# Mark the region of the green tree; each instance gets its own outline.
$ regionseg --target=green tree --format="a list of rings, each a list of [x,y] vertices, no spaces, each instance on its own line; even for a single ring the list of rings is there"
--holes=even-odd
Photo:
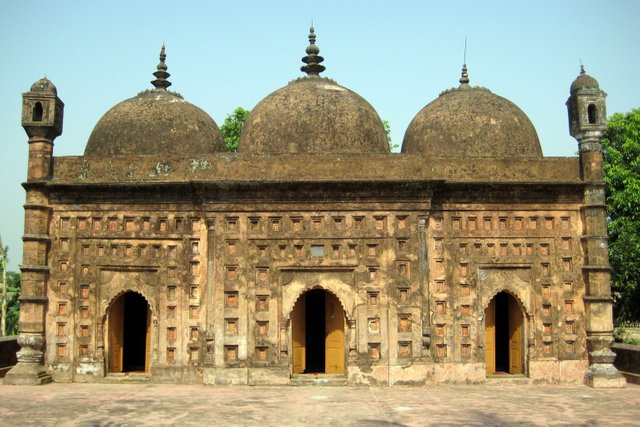
[[[614,299],[614,315],[617,323],[640,320],[640,109],[635,109],[626,114],[616,113],[611,117],[603,138],[605,182],[608,184],[606,200],[608,213],[609,253],[612,270],[612,292]]]
[[[389,146],[389,150],[392,151],[397,148],[400,146],[397,144],[393,144],[392,141],[391,130],[390,125],[388,120],[383,120],[383,123],[387,138],[387,141]]]
[[[0,237],[0,304],[1,308],[0,313],[0,336],[9,335],[13,335],[17,333],[17,329],[20,305],[19,301],[20,291],[20,274],[7,271],[8,257],[8,247],[2,244],[2,240]]]
[[[235,152],[238,147],[240,136],[244,123],[249,115],[250,111],[238,106],[232,113],[227,115],[220,129],[222,133],[227,151],[231,152]]]
[[[7,272],[7,307],[6,330],[6,335],[17,335],[18,331],[18,324],[20,308],[20,304],[19,299],[21,286],[21,278],[20,273],[12,272]]]

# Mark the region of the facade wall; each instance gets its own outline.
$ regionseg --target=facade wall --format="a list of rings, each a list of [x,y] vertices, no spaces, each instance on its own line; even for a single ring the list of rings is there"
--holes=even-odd
[[[537,381],[580,381],[587,366],[586,357],[581,257],[579,204],[572,203],[463,203],[450,200],[431,208],[428,199],[399,203],[294,202],[271,208],[265,202],[216,204],[177,203],[173,194],[166,203],[156,195],[153,203],[114,204],[93,203],[79,204],[57,203],[52,214],[46,363],[56,381],[101,381],[108,372],[109,342],[108,308],[121,295],[130,290],[143,296],[151,309],[150,376],[155,381],[222,383],[289,383],[292,370],[292,310],[305,291],[320,288],[335,295],[344,309],[345,373],[351,383],[386,384],[426,384],[442,382],[480,382],[485,380],[485,309],[497,292],[506,291],[517,301],[523,315],[524,374]]]
[[[586,356],[583,300],[584,286],[579,266],[582,261],[579,236],[580,218],[575,206],[568,210],[560,208],[523,210],[521,206],[516,210],[505,206],[501,209],[483,209],[455,206],[459,208],[433,213],[430,223],[430,262],[432,299],[434,303],[435,361],[484,362],[484,316],[488,303],[498,292],[506,291],[516,299],[524,315],[525,362],[538,361],[585,360]]]

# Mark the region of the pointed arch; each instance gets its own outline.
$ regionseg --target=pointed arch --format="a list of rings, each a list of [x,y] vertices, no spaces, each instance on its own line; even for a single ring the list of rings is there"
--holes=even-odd
[[[478,284],[481,293],[479,303],[482,310],[486,309],[492,299],[499,293],[503,291],[512,295],[519,303],[528,318],[533,314],[532,297],[532,281],[531,270],[529,267],[515,266],[507,266],[497,267],[487,266],[479,269],[478,279]]]
[[[353,318],[353,312],[355,304],[355,300],[351,286],[339,280],[323,280],[319,279],[312,282],[303,282],[294,280],[283,288],[283,299],[282,314],[286,322],[290,319],[292,311],[300,297],[307,292],[313,289],[321,289],[334,295],[340,304],[345,313],[347,319]]]
[[[146,302],[148,306],[151,313],[154,312],[153,308],[154,308],[152,303],[150,299],[146,296],[144,292],[138,289],[126,288],[111,296],[107,301],[104,307],[104,310],[102,314],[103,320],[107,315],[110,308],[115,301],[122,296],[127,293],[132,293],[139,294]]]
[[[489,305],[495,298],[499,293],[505,293],[513,297],[516,302],[519,306],[525,316],[529,318],[530,314],[523,300],[517,291],[515,291],[508,286],[504,286],[506,287],[496,289],[491,293],[489,298],[483,298],[483,302],[482,311],[486,310]]]

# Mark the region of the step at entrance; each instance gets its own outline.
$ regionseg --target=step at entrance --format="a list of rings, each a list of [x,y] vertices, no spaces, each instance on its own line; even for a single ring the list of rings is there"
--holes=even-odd
[[[520,374],[495,374],[493,375],[487,375],[487,384],[503,384],[524,385],[530,383],[530,379],[524,375]]]
[[[291,377],[291,385],[304,385],[327,386],[342,386],[347,385],[347,379],[345,375],[339,374],[296,374]]]
[[[135,383],[137,384],[142,383],[146,383],[150,381],[150,376],[148,373],[140,372],[127,372],[125,373],[109,373],[104,377],[103,382],[108,383]]]

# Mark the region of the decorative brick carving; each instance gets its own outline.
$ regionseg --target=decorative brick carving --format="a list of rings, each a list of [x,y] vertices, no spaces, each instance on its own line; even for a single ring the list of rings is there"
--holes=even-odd
[[[379,302],[379,292],[375,291],[369,291],[367,295],[368,304],[371,306],[377,306]]]
[[[470,335],[470,325],[468,324],[462,324],[461,327],[461,335],[464,337],[469,337]]]
[[[166,339],[169,341],[173,341],[177,339],[177,335],[176,328],[174,327],[168,327],[166,333]]]
[[[266,347],[261,347],[256,347],[256,356],[259,361],[266,361],[267,359],[267,352],[268,348]]]
[[[269,299],[267,295],[259,295],[257,296],[256,297],[256,311],[268,311],[269,307]]]
[[[225,319],[225,334],[228,335],[237,335],[238,333],[238,319],[236,318],[229,318]]]
[[[229,362],[233,362],[238,360],[238,349],[237,345],[225,345],[224,347],[225,353],[224,351],[225,359],[225,360]]]
[[[227,307],[231,307],[233,308],[238,307],[238,292],[236,291],[226,291],[225,294],[225,306]]]
[[[412,327],[411,315],[409,314],[399,314],[398,317],[398,331],[401,332],[407,332],[411,331]]]
[[[400,341],[398,344],[398,357],[403,358],[410,358],[412,355],[411,341]]]
[[[269,332],[269,322],[264,320],[260,321],[260,320],[256,322],[256,334],[259,336],[267,336]]]
[[[371,358],[376,360],[381,358],[380,345],[379,343],[368,343],[368,353]]]

